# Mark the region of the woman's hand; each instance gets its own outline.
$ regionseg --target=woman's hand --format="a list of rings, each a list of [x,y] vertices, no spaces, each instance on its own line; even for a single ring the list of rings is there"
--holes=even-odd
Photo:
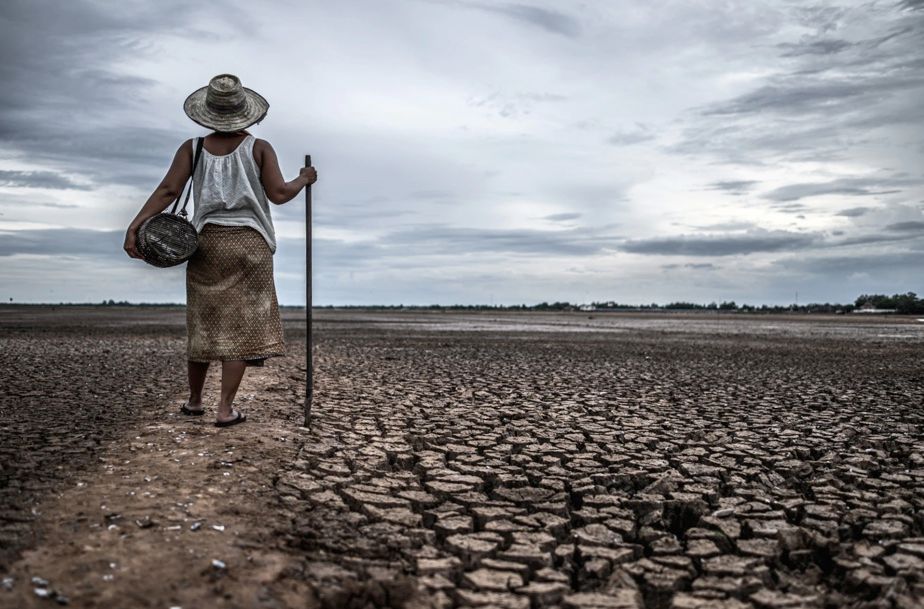
[[[143,258],[137,249],[137,234],[138,226],[130,225],[127,231],[123,248],[130,257],[135,258]]]
[[[306,186],[310,186],[317,181],[317,170],[312,166],[301,168],[299,178],[306,180]]]

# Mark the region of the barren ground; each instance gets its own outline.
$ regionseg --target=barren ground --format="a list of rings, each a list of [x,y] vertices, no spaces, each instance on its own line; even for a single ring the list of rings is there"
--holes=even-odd
[[[217,430],[210,419],[185,417],[176,413],[185,396],[185,320],[182,309],[2,307],[0,313],[0,579],[1,607],[252,607],[465,607],[672,608],[921,607],[924,593],[924,324],[900,318],[592,314],[491,314],[318,311],[315,316],[315,402],[312,429],[301,428],[304,390],[304,323],[286,313],[288,356],[248,370],[236,404],[250,417],[244,425]],[[213,369],[205,389],[214,397],[219,377]]]

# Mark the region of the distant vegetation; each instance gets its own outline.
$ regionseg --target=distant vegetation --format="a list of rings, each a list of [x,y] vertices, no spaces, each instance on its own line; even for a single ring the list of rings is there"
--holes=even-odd
[[[532,305],[437,305],[314,305],[315,309],[420,310],[503,311],[654,311],[687,311],[761,313],[826,313],[833,314],[850,313],[857,310],[869,310],[902,314],[924,314],[924,299],[918,298],[914,291],[890,296],[881,294],[863,294],[850,304],[823,303],[811,303],[799,305],[762,305],[738,304],[734,301],[712,302],[706,304],[683,301],[672,302],[662,305],[657,303],[645,304],[628,304],[606,301],[583,304],[556,301],[552,303],[544,302]],[[58,303],[58,306],[184,307],[183,303],[133,303],[109,299],[98,303]],[[301,306],[282,305],[281,309],[301,309]]]
[[[855,307],[861,307],[865,305],[871,306],[877,309],[894,309],[897,313],[904,314],[920,314],[924,313],[924,299],[919,299],[914,292],[909,292],[905,294],[897,294],[889,296],[877,294],[871,295],[862,295],[855,300]]]

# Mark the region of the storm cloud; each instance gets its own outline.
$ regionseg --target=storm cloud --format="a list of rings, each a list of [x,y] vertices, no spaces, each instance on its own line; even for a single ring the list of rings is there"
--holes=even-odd
[[[924,227],[924,4],[919,0],[874,3],[761,0],[703,6],[692,2],[558,3],[550,1],[414,0],[259,5],[222,0],[207,5],[171,0],[157,3],[35,0],[0,4],[0,258],[0,297],[24,300],[183,300],[182,271],[149,268],[121,251],[125,228],[156,187],[180,144],[204,132],[181,112],[184,97],[217,73],[232,72],[271,101],[267,119],[251,130],[274,145],[287,179],[295,176],[305,154],[310,152],[322,178],[313,188],[314,294],[316,304],[528,302],[563,300],[790,302],[793,290],[818,301],[853,300],[855,292],[924,290],[915,263]],[[274,262],[281,303],[298,305],[305,298],[305,206],[301,197],[272,209],[279,246]],[[65,277],[92,274],[93,281],[67,282]]]
[[[639,240],[630,240],[622,244],[621,249],[630,253],[678,256],[705,256],[709,257],[743,255],[761,252],[772,252],[789,251],[807,248],[818,242],[818,236],[780,231],[752,231],[743,234],[689,235],[681,235],[673,237],[661,237]]]
[[[910,180],[902,178],[892,179],[844,178],[826,182],[791,184],[777,188],[763,195],[767,199],[778,202],[784,202],[797,201],[804,198],[828,195],[841,195],[853,197],[863,197],[896,193],[901,192],[904,186],[916,186],[921,184],[922,180]]]

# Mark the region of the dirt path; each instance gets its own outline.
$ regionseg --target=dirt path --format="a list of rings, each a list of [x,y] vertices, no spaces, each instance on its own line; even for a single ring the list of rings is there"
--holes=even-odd
[[[274,361],[263,368],[249,368],[236,403],[250,418],[245,424],[226,429],[214,428],[212,416],[187,417],[174,412],[184,397],[179,396],[165,404],[161,420],[143,424],[101,448],[98,466],[87,470],[34,509],[41,542],[10,566],[0,604],[10,607],[49,607],[53,600],[79,607],[311,607],[312,593],[301,579],[287,577],[288,570],[298,567],[291,553],[277,547],[274,532],[280,525],[273,484],[280,464],[292,460],[304,433],[293,423],[301,414],[291,412],[292,405],[301,403],[300,384],[287,377],[300,373],[291,362]],[[218,395],[218,374],[211,370],[205,395]]]

